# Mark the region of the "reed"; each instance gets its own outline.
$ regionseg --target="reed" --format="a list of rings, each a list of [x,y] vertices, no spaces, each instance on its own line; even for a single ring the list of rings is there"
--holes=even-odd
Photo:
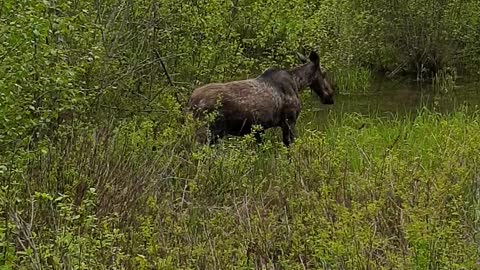
[[[371,87],[372,77],[372,71],[364,68],[356,67],[349,67],[345,68],[338,68],[334,70],[332,78],[336,89],[339,93],[345,93],[343,94],[352,93],[364,93],[368,92]]]

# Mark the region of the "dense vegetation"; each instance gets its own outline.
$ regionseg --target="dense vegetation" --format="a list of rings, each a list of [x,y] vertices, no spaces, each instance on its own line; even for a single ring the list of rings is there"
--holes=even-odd
[[[210,269],[268,267],[288,269],[478,269],[480,217],[480,115],[465,109],[446,115],[422,109],[416,117],[381,120],[353,114],[330,116],[325,130],[309,125],[316,117],[306,110],[299,122],[299,140],[288,150],[276,138],[269,133],[263,145],[256,145],[252,137],[229,139],[212,148],[195,143],[192,135],[197,123],[181,110],[195,85],[253,76],[270,65],[290,66],[295,63],[294,51],[318,50],[340,93],[367,91],[374,73],[424,80],[449,90],[459,76],[475,79],[480,73],[480,3],[476,0],[445,0],[361,1],[347,0],[187,1],[117,0],[95,1],[73,0],[0,0],[0,268],[12,269]]]

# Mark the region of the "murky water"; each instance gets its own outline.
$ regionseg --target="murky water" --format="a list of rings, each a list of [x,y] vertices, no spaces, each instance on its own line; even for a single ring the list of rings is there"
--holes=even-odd
[[[444,113],[453,112],[461,108],[466,106],[469,111],[480,109],[480,83],[466,83],[458,82],[455,88],[448,93],[444,94],[435,93],[430,84],[421,84],[402,81],[394,81],[382,79],[378,79],[373,83],[371,89],[365,93],[337,94],[335,98],[335,104],[331,106],[322,105],[320,100],[310,93],[303,95],[303,108],[308,122],[312,121],[312,116],[315,122],[325,122],[330,117],[347,113],[357,113],[369,117],[383,118],[396,117],[409,117],[413,116],[421,109],[425,107],[433,111]],[[323,124],[317,123],[318,126]]]

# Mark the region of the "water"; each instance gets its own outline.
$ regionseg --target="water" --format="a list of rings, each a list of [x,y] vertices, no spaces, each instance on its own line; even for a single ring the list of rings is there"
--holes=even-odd
[[[301,136],[305,129],[316,130],[328,130],[330,125],[343,119],[345,114],[355,114],[372,119],[384,120],[413,118],[424,108],[438,113],[447,114],[460,110],[469,112],[480,111],[480,82],[475,83],[469,82],[457,82],[455,89],[445,94],[436,93],[430,84],[418,84],[414,82],[399,81],[395,81],[383,79],[378,79],[372,85],[371,89],[365,93],[347,93],[335,94],[335,105],[325,105],[321,104],[320,99],[314,94],[307,90],[302,94],[302,111],[297,123],[297,134]],[[276,136],[281,136],[280,131],[269,131],[276,133]]]
[[[416,115],[420,109],[424,108],[441,113],[448,113],[467,108],[467,111],[472,111],[480,109],[480,83],[467,83],[457,82],[457,86],[450,92],[445,94],[436,93],[431,85],[414,83],[402,81],[394,81],[383,79],[378,79],[372,85],[371,89],[366,93],[352,93],[336,94],[335,99],[335,104],[331,106],[321,104],[320,100],[314,94],[308,93],[308,89],[302,96],[303,100],[303,109],[302,114],[305,114],[304,120],[308,122],[317,122],[316,124],[322,126],[330,117],[348,113],[354,113],[369,117],[381,118],[402,117],[411,117]]]

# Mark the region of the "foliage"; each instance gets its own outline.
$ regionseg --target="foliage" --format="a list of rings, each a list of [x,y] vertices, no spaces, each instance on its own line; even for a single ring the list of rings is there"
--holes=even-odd
[[[304,268],[419,268],[450,269],[473,268],[479,255],[476,243],[478,196],[479,117],[460,112],[447,117],[423,110],[415,119],[380,121],[353,115],[333,119],[327,132],[321,132],[299,127],[302,134],[289,152],[279,142],[267,136],[264,144],[256,146],[253,136],[238,140],[225,140],[213,148],[192,143],[193,123],[185,123],[186,129],[166,130],[154,138],[151,119],[129,120],[112,130],[98,129],[78,134],[51,147],[47,153],[28,160],[28,171],[7,174],[10,179],[23,179],[29,185],[17,186],[18,201],[6,224],[9,262],[20,269],[44,266],[78,269],[143,268],[248,268],[272,265],[291,269]]]
[[[423,111],[414,119],[377,120],[351,114],[329,117],[324,133],[305,124],[314,118],[307,113],[300,122],[298,141],[287,151],[270,131],[263,145],[256,145],[253,136],[224,140],[214,148],[196,144],[192,135],[198,125],[182,110],[193,87],[203,83],[253,77],[272,65],[293,66],[295,51],[317,50],[339,93],[366,92],[377,70],[391,75],[412,74],[418,79],[432,78],[435,90],[450,93],[458,76],[472,76],[480,70],[480,3],[474,0],[370,1],[253,0],[203,1],[108,0],[104,1],[62,0],[0,0],[0,264],[7,269],[191,269],[275,267],[288,269],[417,268],[448,269],[475,268],[478,251],[479,188],[478,183],[479,115],[460,111],[452,116]]]

